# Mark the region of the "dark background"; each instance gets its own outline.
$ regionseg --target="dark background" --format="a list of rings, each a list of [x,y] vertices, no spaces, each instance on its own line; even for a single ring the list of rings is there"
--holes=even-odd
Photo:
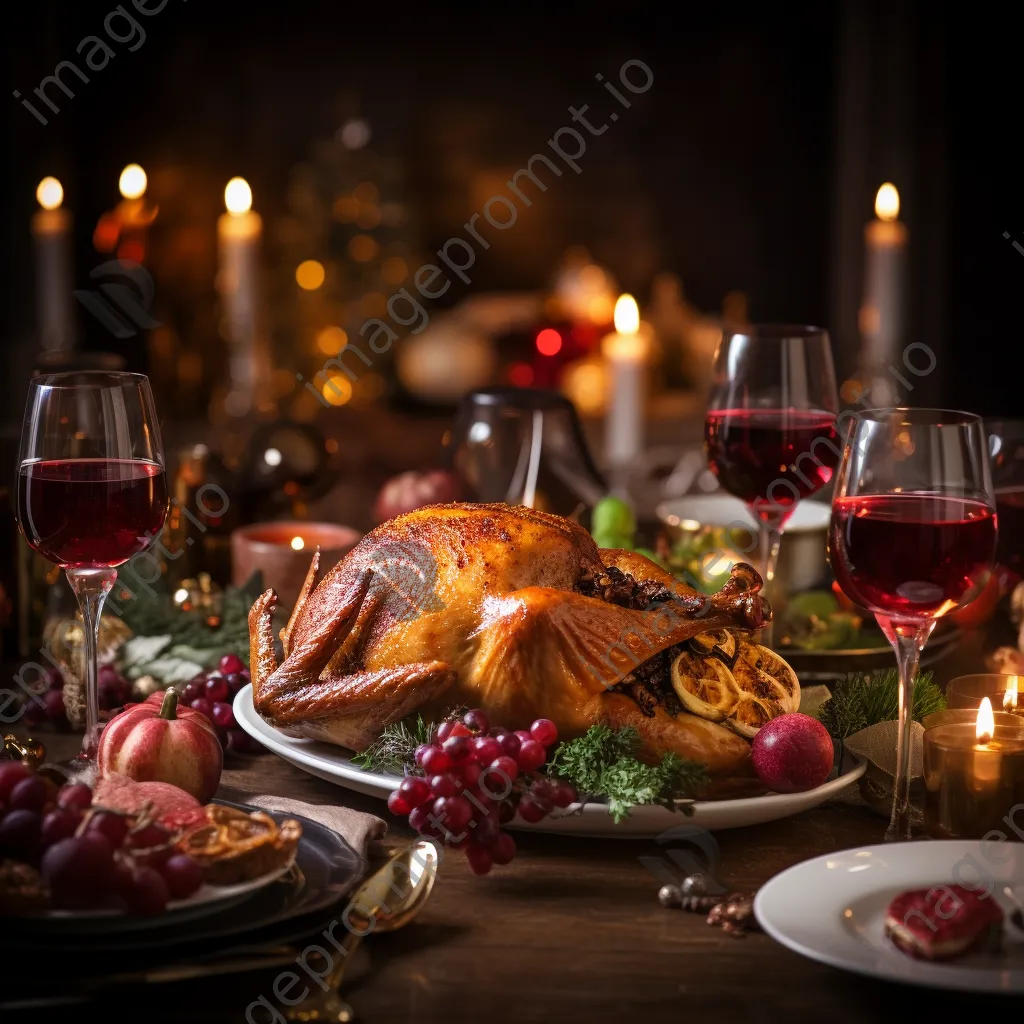
[[[75,93],[43,127],[10,94],[16,88],[25,96],[65,58],[85,66],[75,47],[88,34],[100,35],[113,0],[40,0],[5,12],[5,156],[0,184],[0,285],[5,291],[3,345],[9,353],[5,421],[19,420],[17,355],[33,348],[33,273],[28,225],[38,180],[57,174],[76,221],[76,285],[103,259],[91,248],[90,233],[101,213],[116,203],[118,171],[129,161],[142,162],[164,210],[193,219],[211,250],[225,180],[238,173],[251,181],[256,207],[268,223],[282,210],[289,169],[355,112],[370,120],[377,148],[404,159],[424,245],[437,247],[481,205],[473,186],[482,170],[514,170],[568,120],[567,106],[591,103],[592,117],[614,108],[594,74],[613,79],[625,59],[643,59],[655,74],[654,86],[602,136],[589,139],[580,175],[563,174],[518,224],[478,260],[473,290],[544,285],[568,244],[584,244],[640,297],[658,269],[676,270],[694,304],[713,312],[732,288],[747,292],[751,319],[824,323],[832,331],[841,371],[854,357],[863,257],[862,231],[881,181],[897,182],[910,235],[907,339],[929,343],[940,359],[937,371],[921,386],[921,398],[1006,417],[1019,411],[1019,310],[1024,259],[1003,233],[1024,243],[1024,205],[1013,183],[1018,150],[1020,91],[1012,25],[998,18],[999,6],[892,2],[700,5],[687,3],[444,4],[170,0],[159,14],[145,19],[126,4],[148,36],[136,53],[111,42],[117,56],[87,84],[65,74]],[[86,345],[110,345],[82,320]],[[133,368],[145,363],[141,345],[126,346]]]

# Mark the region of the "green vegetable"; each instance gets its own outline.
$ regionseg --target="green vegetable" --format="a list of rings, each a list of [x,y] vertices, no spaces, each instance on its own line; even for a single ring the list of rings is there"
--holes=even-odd
[[[631,547],[635,541],[637,526],[636,518],[633,510],[628,503],[618,498],[608,496],[598,501],[593,510],[591,522],[591,532],[594,537],[628,539],[627,547]]]
[[[677,807],[676,800],[693,798],[709,780],[705,766],[683,760],[669,752],[658,765],[646,765],[635,756],[640,742],[636,730],[630,727],[614,731],[604,724],[591,726],[584,736],[559,744],[547,770],[549,775],[566,779],[574,784],[584,801],[587,795],[607,798],[609,812],[618,824],[634,805],[655,803],[687,813],[687,806]]]
[[[631,550],[633,545],[633,536],[628,537],[624,535],[610,534],[605,534],[594,534],[593,538],[598,548],[607,548]]]
[[[898,713],[898,674],[895,668],[872,676],[862,673],[852,674],[832,687],[832,696],[819,708],[819,718],[833,737],[841,740],[866,727],[884,721],[896,720]],[[924,716],[946,708],[945,697],[933,681],[930,671],[917,675],[914,683],[913,718],[920,721]]]

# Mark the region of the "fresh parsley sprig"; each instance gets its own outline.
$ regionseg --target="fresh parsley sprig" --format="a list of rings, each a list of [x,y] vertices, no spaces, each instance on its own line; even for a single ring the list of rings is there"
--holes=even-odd
[[[584,803],[587,795],[606,798],[609,812],[617,824],[627,816],[634,805],[655,803],[687,813],[689,805],[675,803],[680,800],[692,800],[708,782],[708,775],[705,766],[683,760],[671,753],[666,754],[658,765],[648,765],[638,759],[639,735],[631,726],[616,730],[599,723],[591,727],[583,736],[559,745],[547,769],[549,776],[564,778],[575,785]]]

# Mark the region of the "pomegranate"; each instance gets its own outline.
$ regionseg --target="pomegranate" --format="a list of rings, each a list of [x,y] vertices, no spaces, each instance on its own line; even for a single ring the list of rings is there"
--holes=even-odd
[[[751,753],[753,766],[760,780],[775,791],[785,793],[806,791],[817,787],[825,782],[832,768],[834,756],[832,739],[823,724],[816,719],[804,714],[795,712],[778,716],[760,728],[753,739]]]
[[[199,712],[177,706],[178,695],[172,688],[163,693],[154,693],[143,703],[134,705],[112,718],[101,734],[97,758],[100,777],[119,774],[140,782],[158,781],[171,784],[190,794],[203,804],[213,797],[219,782],[223,761],[223,753],[213,724]]]

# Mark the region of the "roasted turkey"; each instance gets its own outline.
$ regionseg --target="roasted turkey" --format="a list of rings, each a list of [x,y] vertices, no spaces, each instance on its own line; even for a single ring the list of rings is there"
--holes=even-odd
[[[748,565],[737,563],[722,591],[710,598],[683,584],[653,562],[634,552],[598,548],[586,530],[573,521],[525,507],[496,504],[450,504],[427,507],[391,520],[371,532],[313,589],[319,561],[315,555],[298,601],[281,636],[284,658],[279,665],[271,621],[277,598],[271,589],[258,598],[249,615],[254,706],[267,722],[287,733],[364,750],[386,725],[415,711],[438,716],[451,706],[481,707],[495,723],[522,729],[541,716],[555,721],[563,739],[579,735],[596,722],[637,727],[648,758],[672,751],[722,774],[742,769],[749,756],[749,743],[721,724],[705,720],[669,704],[640,705],[629,688],[653,659],[695,635],[722,628],[756,629],[770,619],[770,609],[759,593],[762,578]]]

